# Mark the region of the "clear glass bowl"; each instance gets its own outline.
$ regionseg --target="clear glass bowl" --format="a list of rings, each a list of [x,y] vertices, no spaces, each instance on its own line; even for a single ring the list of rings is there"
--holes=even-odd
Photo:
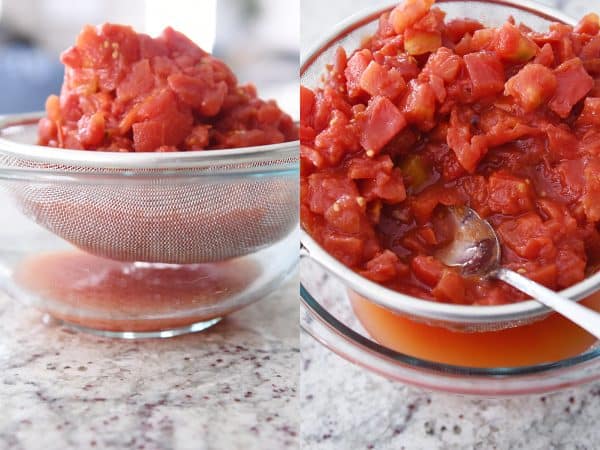
[[[217,323],[222,317],[259,299],[274,290],[296,266],[298,258],[298,142],[244,149],[160,154],[116,154],[35,147],[37,114],[0,118],[0,255],[0,288],[16,299],[70,325],[102,335],[129,338],[166,337],[202,330]]]
[[[330,349],[353,362],[393,379],[428,388],[457,393],[489,395],[510,395],[551,391],[600,378],[600,350],[593,340],[584,343],[580,335],[581,353],[553,362],[541,362],[534,364],[510,364],[500,367],[433,362],[424,357],[415,357],[408,354],[407,347],[388,338],[387,344],[393,341],[395,350],[383,344],[382,333],[372,328],[378,324],[366,322],[364,309],[360,321],[356,315],[360,310],[361,299],[357,300],[356,291],[365,296],[362,300],[363,305],[369,303],[369,292],[375,292],[368,281],[347,270],[335,270],[335,275],[342,276],[336,281],[322,281],[335,279],[331,263],[326,264],[329,270],[310,262],[310,252],[304,252],[305,260],[301,266],[301,295],[303,303],[302,327]],[[472,314],[475,307],[437,304],[401,294],[385,296],[380,288],[382,295],[371,298],[380,305],[389,309],[377,307],[388,322],[400,327],[408,321],[416,324],[422,339],[440,340],[436,344],[443,348],[450,344],[441,337],[446,331],[436,334],[439,329],[447,327],[449,318],[459,326],[464,319],[490,314],[495,307],[490,307]],[[469,1],[441,0],[436,4],[447,13],[447,18],[471,17],[491,26],[501,25],[510,15],[534,29],[545,30],[550,22],[574,23],[572,19],[551,8],[530,2],[511,0]],[[377,20],[381,13],[395,6],[396,2],[387,7],[372,9],[358,13],[340,24],[307,53],[301,68],[301,83],[309,87],[317,87],[326,65],[332,61],[337,47],[342,45],[349,53],[360,46],[361,41],[376,30]],[[544,311],[536,302],[530,301],[505,307],[521,312],[506,318],[524,316],[523,311],[543,319],[531,326],[544,326],[542,322],[555,320],[553,315],[544,320]],[[463,326],[470,331],[469,345],[482,345],[481,336],[470,322]],[[533,342],[514,341],[505,344],[528,346]],[[579,290],[582,298],[588,289],[584,285],[573,287]],[[366,331],[365,327],[377,333],[377,340]],[[313,252],[314,246],[307,237],[307,248]],[[510,325],[522,328],[521,324],[514,321]],[[323,290],[323,284],[335,286]],[[586,300],[598,303],[598,297]],[[319,292],[318,300],[313,294]]]

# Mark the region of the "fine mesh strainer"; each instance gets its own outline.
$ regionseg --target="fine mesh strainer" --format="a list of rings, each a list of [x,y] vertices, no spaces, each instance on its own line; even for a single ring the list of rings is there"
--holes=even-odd
[[[500,330],[524,325],[544,318],[550,313],[549,309],[532,300],[498,306],[467,306],[441,303],[420,299],[388,289],[364,278],[342,264],[322,249],[316,241],[303,231],[301,237],[304,248],[302,255],[313,260],[343,281],[348,288],[379,305],[419,322],[466,332],[480,332]],[[456,0],[438,0],[436,5],[446,12],[448,20],[465,17],[474,18],[489,26],[501,26],[511,14],[517,22],[523,22],[534,30],[545,31],[551,22],[560,22],[574,24],[574,20],[553,9],[527,1],[511,0],[462,1]],[[328,64],[335,60],[336,49],[341,46],[349,53],[359,47],[363,39],[376,31],[380,15],[396,6],[398,2],[392,2],[389,6],[372,9],[358,13],[340,24],[308,52],[303,54],[301,70],[301,84],[313,88],[318,86]],[[600,272],[561,292],[564,297],[579,301],[589,296],[600,288]]]
[[[145,154],[113,153],[57,149],[35,146],[38,114],[0,118],[0,167],[8,168],[13,179],[26,178],[34,172],[40,182],[28,184],[2,181],[0,186],[8,190],[21,211],[40,225],[85,251],[95,255],[116,260],[172,264],[192,264],[219,261],[253,253],[282,239],[291,233],[297,225],[298,209],[298,142],[242,149]]]

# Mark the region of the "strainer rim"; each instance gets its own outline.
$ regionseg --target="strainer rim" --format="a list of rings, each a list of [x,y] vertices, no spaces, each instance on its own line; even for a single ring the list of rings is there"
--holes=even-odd
[[[526,320],[549,313],[552,310],[534,300],[528,300],[502,305],[463,305],[437,302],[416,297],[387,288],[360,275],[336,259],[320,246],[303,228],[301,234],[301,244],[306,250],[306,255],[344,282],[346,286],[373,302],[392,311],[424,318],[460,324],[490,324],[494,323]],[[600,271],[578,283],[558,293],[577,302],[586,297],[597,290],[600,286]]]
[[[30,126],[43,117],[43,111],[17,114],[0,115],[0,154],[21,158],[26,158],[37,162],[54,165],[73,167],[75,173],[80,173],[78,169],[160,170],[164,169],[208,167],[215,164],[238,164],[248,162],[261,162],[268,163],[261,169],[269,172],[269,162],[277,163],[275,170],[279,170],[283,160],[287,160],[289,166],[297,166],[299,158],[298,151],[300,145],[299,140],[267,145],[242,148],[196,151],[162,152],[131,152],[125,153],[115,152],[65,149],[48,147],[37,145],[20,143],[6,138],[6,130],[12,127]],[[10,171],[11,167],[2,166],[1,169]],[[42,169],[49,172],[54,169]]]
[[[461,305],[437,302],[419,298],[392,290],[363,277],[337,260],[322,248],[303,228],[301,234],[301,244],[307,250],[306,255],[338,277],[347,285],[357,292],[377,304],[393,311],[425,318],[461,324],[486,324],[530,319],[547,314],[552,311],[534,300],[530,300],[502,305]],[[386,5],[379,5],[362,9],[336,25],[306,52],[301,54],[300,82],[305,72],[318,57],[333,44],[357,29],[378,19],[380,15],[397,5],[397,1],[391,1]],[[569,16],[551,7],[527,0],[477,0],[478,2],[498,4],[530,12],[546,19],[573,25],[577,22]],[[596,291],[600,285],[600,271],[558,293],[577,301]],[[437,4],[450,3],[460,3],[466,0],[437,0]]]

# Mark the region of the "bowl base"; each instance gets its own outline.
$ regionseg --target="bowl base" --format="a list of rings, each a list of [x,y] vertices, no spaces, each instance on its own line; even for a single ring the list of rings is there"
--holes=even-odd
[[[85,326],[57,318],[51,315],[46,313],[43,319],[44,323],[55,323],[69,328],[79,332],[88,333],[97,336],[120,339],[134,340],[143,339],[170,338],[204,331],[218,324],[222,320],[222,316],[203,321],[196,322],[180,327],[154,330],[142,331],[112,330],[100,329]]]

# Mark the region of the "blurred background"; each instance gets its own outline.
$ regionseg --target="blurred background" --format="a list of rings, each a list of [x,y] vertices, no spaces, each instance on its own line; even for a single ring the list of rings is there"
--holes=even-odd
[[[59,60],[60,53],[72,44],[83,25],[110,22],[132,25],[137,31],[156,36],[168,25],[185,34],[203,48],[224,60],[234,71],[241,82],[253,82],[258,87],[261,98],[275,98],[282,108],[295,118],[299,118],[298,81],[299,43],[299,0],[87,0],[83,1],[63,0],[0,0],[0,114],[43,110],[45,98],[51,93],[58,93],[62,82],[63,70]]]

